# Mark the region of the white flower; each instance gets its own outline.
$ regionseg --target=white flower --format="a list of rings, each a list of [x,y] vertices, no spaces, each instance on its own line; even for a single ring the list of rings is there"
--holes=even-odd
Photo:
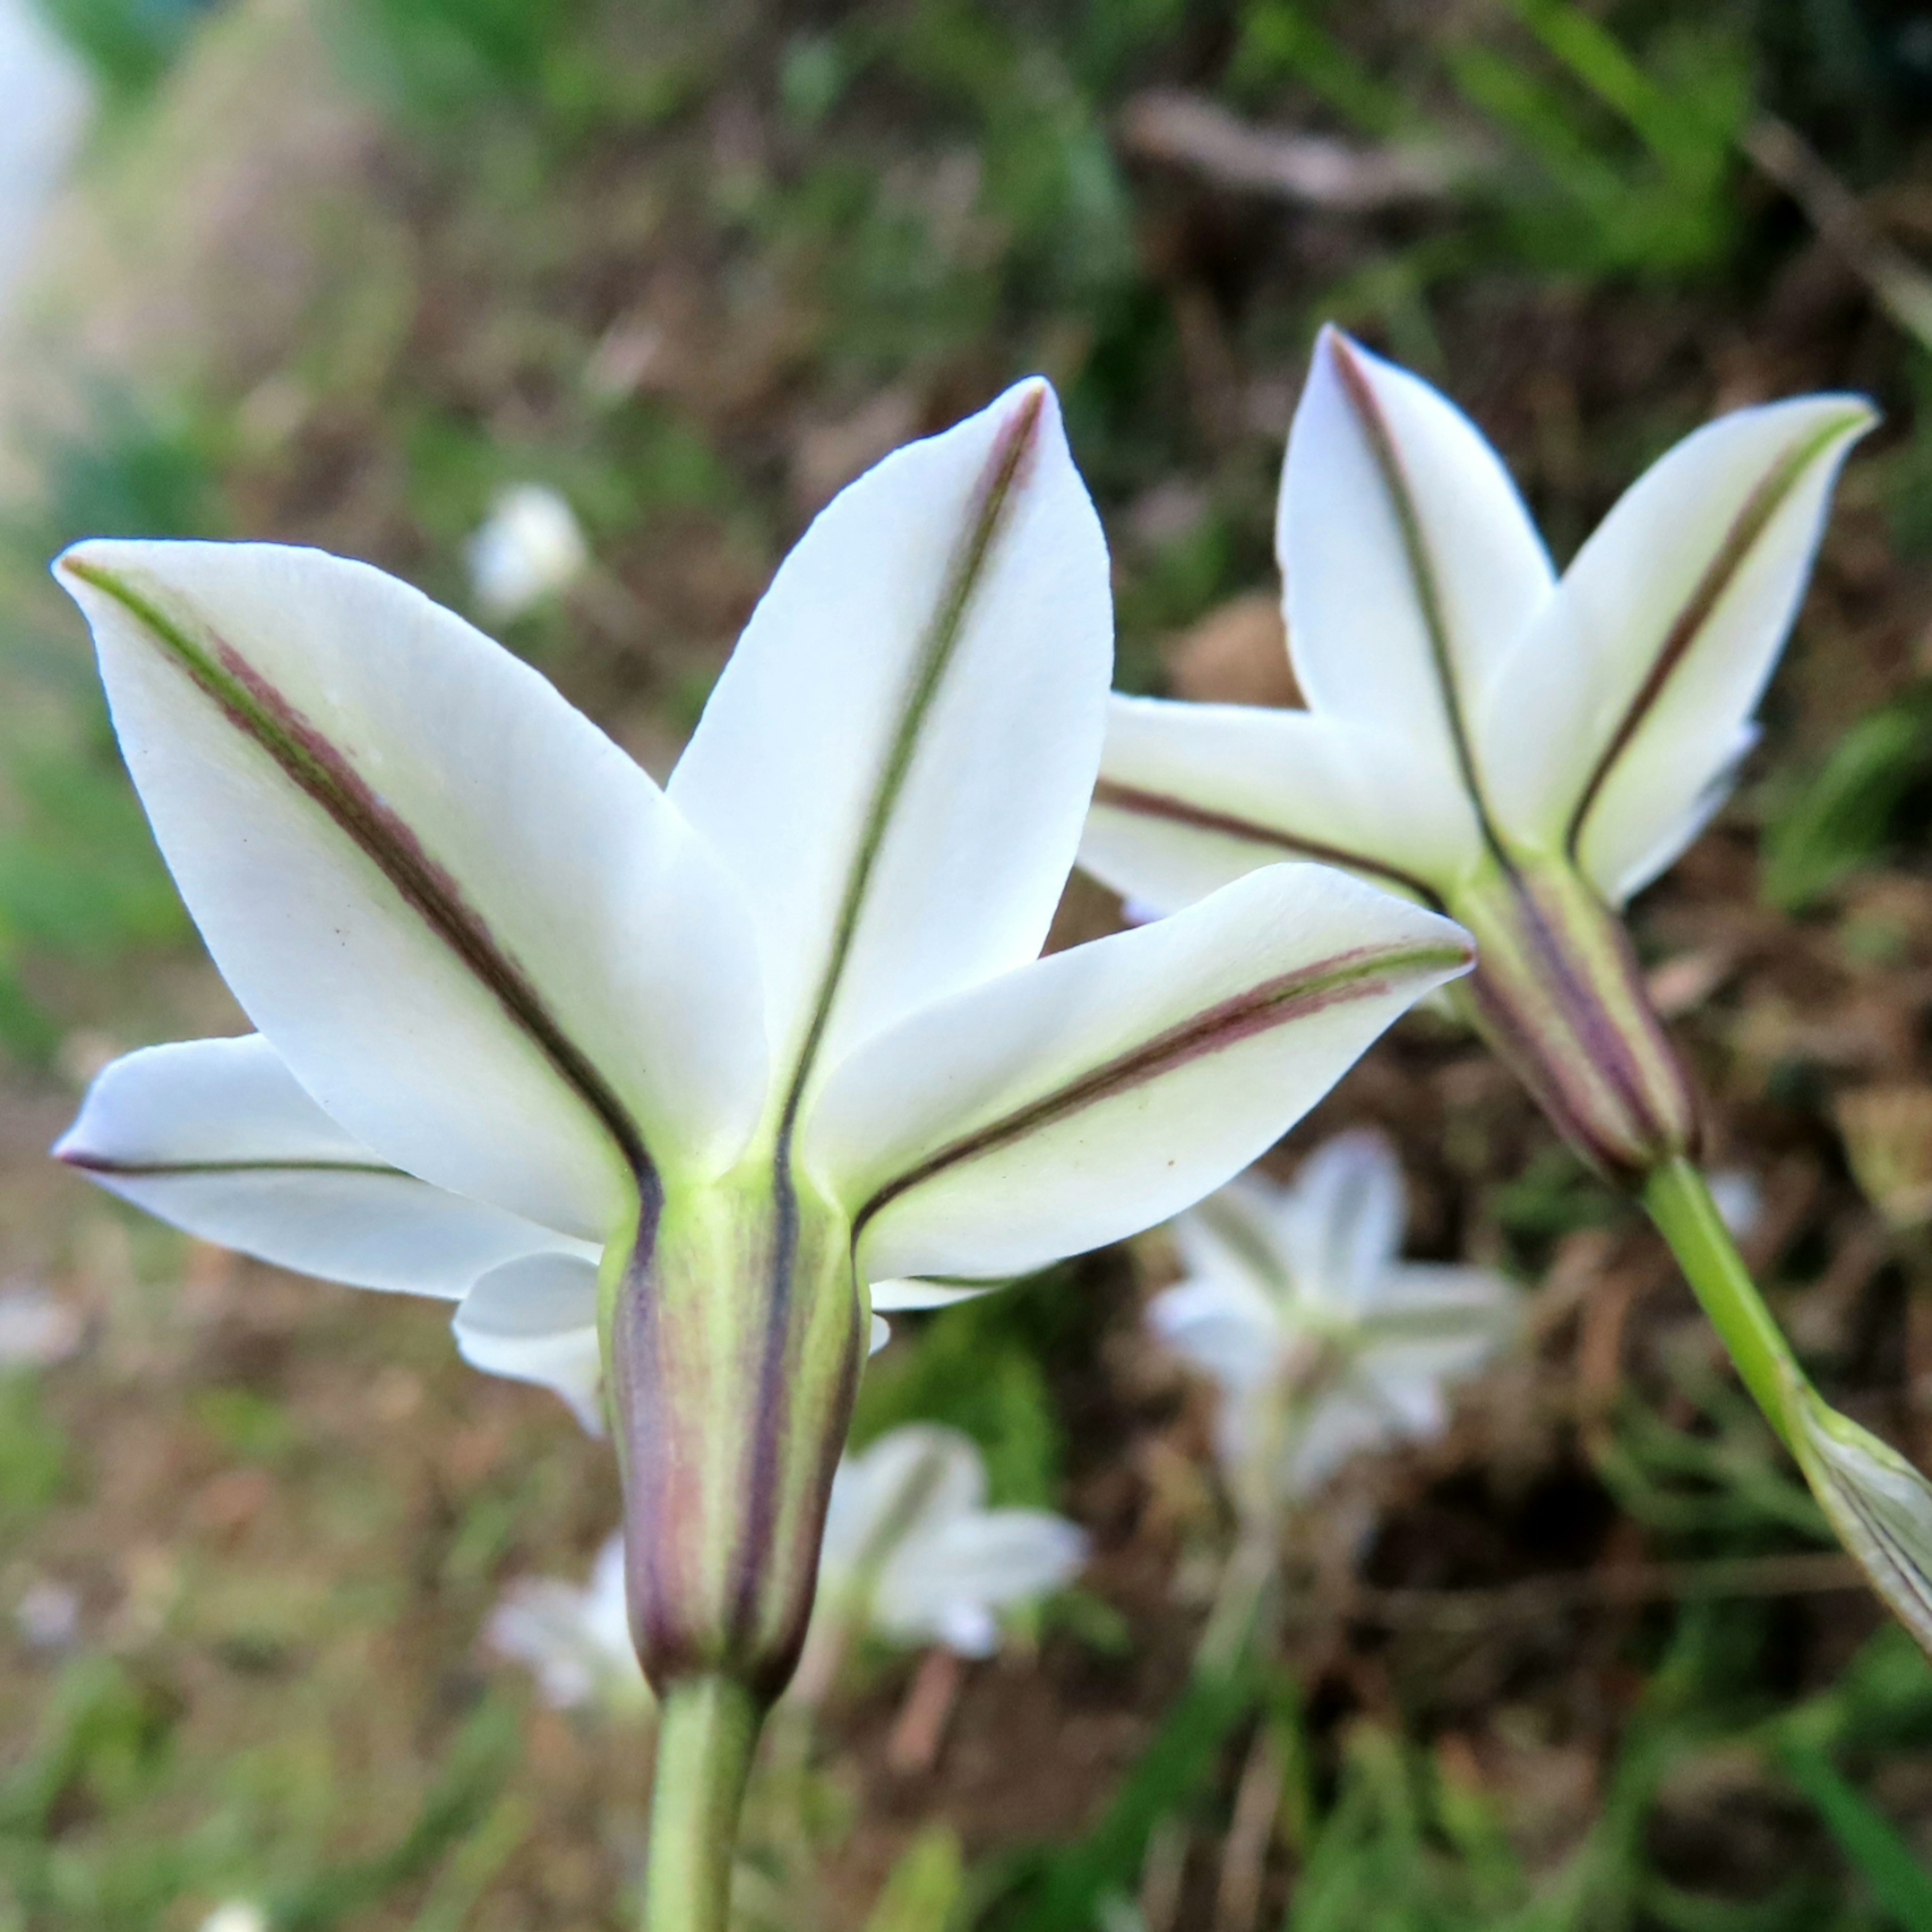
[[[200,1932],[270,1932],[270,1922],[260,1906],[249,1900],[230,1900],[218,1906],[203,1920]]]
[[[1616,910],[1678,856],[1722,800],[1756,731],[1750,718],[1802,596],[1840,461],[1874,418],[1862,398],[1819,395],[1734,412],[1668,452],[1623,497],[1559,579],[1502,464],[1468,419],[1433,389],[1329,330],[1322,337],[1287,449],[1277,530],[1292,658],[1310,709],[1298,711],[1116,698],[1083,863],[1123,894],[1172,908],[1288,855],[1336,862],[1450,912],[1475,934],[1481,957],[1463,992],[1476,1018],[1575,1144],[1601,1167],[1630,1180],[1695,1144],[1696,1114],[1688,1085],[1648,1003]]]
[[[588,1582],[580,1586],[550,1578],[522,1578],[508,1587],[486,1627],[485,1640],[499,1654],[531,1669],[548,1702],[560,1709],[596,1703],[617,1710],[644,1708],[650,1696],[631,1640],[626,1597],[625,1561],[622,1534],[610,1538],[599,1552]]]
[[[487,520],[469,539],[466,553],[472,588],[479,608],[493,619],[511,622],[543,600],[568,589],[588,565],[589,551],[582,530],[567,500],[554,488],[538,484],[507,486],[495,496]]]
[[[1406,1212],[1401,1172],[1393,1150],[1380,1135],[1363,1131],[1336,1137],[1312,1154],[1286,1189],[1252,1173],[1232,1182],[1172,1224],[1187,1274],[1150,1304],[1148,1318],[1156,1333],[1222,1389],[1221,1452],[1240,1500],[1262,1507],[1313,1490],[1358,1451],[1439,1434],[1447,1421],[1446,1388],[1480,1368],[1514,1332],[1517,1296],[1508,1280],[1487,1269],[1401,1262]]]
[[[1088,1540],[1078,1527],[1047,1511],[984,1507],[987,1481],[983,1459],[971,1439],[950,1428],[916,1423],[897,1427],[842,1462],[831,1489],[820,1570],[821,1600],[828,1614],[857,1603],[859,1618],[874,1634],[897,1645],[938,1643],[970,1658],[991,1655],[999,1643],[998,1612],[1065,1588],[1084,1564]]]
[[[720,1673],[766,1700],[784,1682],[806,1626],[823,1512],[877,1304],[890,1308],[943,1293],[903,1277],[1007,1277],[1126,1234],[1174,1213],[1259,1154],[1414,998],[1467,967],[1467,937],[1448,922],[1330,869],[1272,867],[1161,924],[1040,958],[1098,768],[1112,652],[1107,556],[1045,384],[1030,382],[951,431],[890,457],[824,511],[777,573],[664,790],[526,665],[408,587],[358,563],[277,546],[88,542],[57,566],[92,623],[117,732],[162,848],[213,956],[260,1034],[136,1052],[100,1074],[58,1153],[114,1190],[201,1236],[337,1280],[456,1299],[460,1345],[478,1366],[548,1384],[611,1414],[625,1491],[633,1622],[656,1684]]]
[[[0,1375],[13,1368],[48,1366],[70,1358],[81,1346],[85,1324],[77,1307],[35,1285],[0,1288]]]

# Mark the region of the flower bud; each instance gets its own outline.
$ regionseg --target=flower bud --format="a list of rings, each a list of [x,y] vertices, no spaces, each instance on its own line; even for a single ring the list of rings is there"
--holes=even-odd
[[[1695,1154],[1700,1136],[1696,1104],[1688,1076],[1653,1009],[1623,922],[1576,872],[1564,863],[1544,860],[1490,867],[1450,897],[1448,910],[1476,937],[1479,962],[1454,995],[1466,1002],[1474,1021],[1578,1153],[1609,1178],[1634,1185],[1666,1160]]]
[[[1876,1591],[1922,1647],[1932,1652],[1932,1484],[1898,1451],[1828,1405],[1794,1373],[1784,1417],[1790,1447],[1838,1536]]]
[[[865,1352],[868,1312],[854,1274],[850,1229],[840,1213],[783,1167],[760,1162],[713,1184],[669,1192],[652,1228],[647,1220],[631,1252],[606,1267],[603,1336],[624,1496],[627,1593],[632,1636],[646,1676],[662,1696],[680,1679],[712,1673],[736,1682],[765,1704],[776,1699],[793,1673],[810,1618],[825,1510]]]

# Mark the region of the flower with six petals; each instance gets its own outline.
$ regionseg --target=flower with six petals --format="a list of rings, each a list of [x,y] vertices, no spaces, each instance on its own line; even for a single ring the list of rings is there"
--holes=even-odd
[[[1618,910],[1681,853],[1724,797],[1756,732],[1750,718],[1793,618],[1842,458],[1873,419],[1862,398],[1826,394],[1736,411],[1668,452],[1622,499],[1559,578],[1502,463],[1468,418],[1432,388],[1330,329],[1322,334],[1288,445],[1276,530],[1291,653],[1304,711],[1116,698],[1082,863],[1122,893],[1165,909],[1190,903],[1257,866],[1296,855],[1342,865],[1450,913],[1474,934],[1480,959],[1461,990],[1482,1028],[1586,1157],[1624,1180],[1695,1146],[1697,1118],[1690,1088],[1646,995]]]
[[[1394,1150],[1382,1135],[1361,1130],[1336,1137],[1311,1155],[1286,1188],[1255,1172],[1238,1178],[1171,1224],[1186,1273],[1148,1305],[1148,1323],[1162,1340],[1215,1382],[1222,1396],[1218,1442],[1225,1472],[1244,1515],[1262,1520],[1316,1490],[1355,1454],[1438,1434],[1448,1422],[1447,1388],[1481,1368],[1515,1330],[1517,1294],[1506,1276],[1478,1267],[1402,1262],[1400,1258],[1407,1214],[1402,1179]]]
[[[1038,957],[1078,841],[1100,758],[1112,653],[1107,556],[1046,385],[1032,381],[947,433],[897,452],[845,490],[814,521],[761,600],[668,784],[662,788],[535,672],[412,590],[364,565],[272,545],[86,542],[57,566],[92,625],[116,730],[160,844],[211,952],[259,1033],[137,1052],[103,1073],[58,1151],[77,1168],[193,1232],[318,1275],[454,1300],[459,1342],[479,1366],[548,1383],[611,1420],[624,1486],[631,1629],[655,1685],[719,1678],[766,1703],[790,1672],[809,1616],[823,1517],[874,1307],[936,1297],[908,1278],[1010,1276],[1153,1224],[1222,1183],[1281,1134],[1401,1010],[1468,964],[1467,937],[1438,916],[1330,869],[1268,867],[1157,926]]]

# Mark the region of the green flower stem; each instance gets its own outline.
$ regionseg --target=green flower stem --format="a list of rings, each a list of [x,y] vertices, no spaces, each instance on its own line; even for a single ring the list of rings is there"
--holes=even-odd
[[[1793,1446],[1795,1430],[1790,1411],[1792,1389],[1804,1385],[1801,1372],[1726,1228],[1702,1172],[1679,1156],[1661,1162],[1651,1172],[1642,1189],[1642,1201],[1728,1350],[1750,1394],[1788,1448]]]
[[[662,1706],[658,1732],[642,1932],[727,1932],[734,1856],[739,1820],[764,1712],[744,1688],[720,1676],[701,1676],[674,1684]]]

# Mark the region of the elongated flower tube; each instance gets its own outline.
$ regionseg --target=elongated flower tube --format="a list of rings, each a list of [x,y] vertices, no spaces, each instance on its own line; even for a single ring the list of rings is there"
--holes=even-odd
[[[1603,1173],[1642,1193],[1758,1402],[1798,1460],[1835,1528],[1901,1619],[1932,1650],[1932,1489],[1904,1462],[1822,1403],[1805,1381],[1738,1257],[1696,1166],[1698,1112],[1691,1084],[1648,1000],[1620,914],[1628,898],[1672,863],[1720,804],[1756,733],[1752,716],[1794,617],[1842,458],[1874,418],[1862,398],[1823,394],[1738,411],[1707,425],[1668,452],[1625,494],[1559,579],[1501,460],[1467,418],[1432,388],[1330,330],[1322,334],[1289,440],[1276,524],[1292,660],[1309,708],[1291,712],[1117,698],[1082,862],[1111,886],[1158,910],[1185,904],[1262,865],[1294,855],[1341,864],[1458,918],[1478,939],[1480,962],[1457,997],[1574,1146]]]
[[[162,849],[214,958],[260,1035],[152,1049],[106,1070],[58,1151],[100,1180],[196,1233],[336,1280],[447,1296],[472,1361],[557,1385],[610,1419],[623,1482],[631,1628],[663,1708],[648,1922],[705,1928],[724,1913],[728,1841],[758,1718],[791,1672],[806,1626],[826,1497],[881,1282],[1016,1274],[1148,1226],[1212,1190],[1286,1130],[1400,1010],[1468,964],[1467,936],[1439,916],[1330,869],[1266,868],[1162,925],[1040,958],[1098,770],[1112,656],[1107,556],[1047,387],[1033,381],[946,434],[896,453],[833,501],[777,572],[664,790],[531,670],[411,590],[360,564],[278,547],[87,542],[57,566],[92,624],[117,732]]]
[[[967,1658],[990,1657],[1000,1642],[1000,1611],[1036,1600],[1071,1582],[1086,1560],[1087,1538],[1075,1524],[1045,1510],[986,1508],[987,1472],[978,1446],[958,1430],[929,1423],[902,1424],[840,1462],[831,1486],[808,1659],[822,1646],[833,1666],[856,1628],[896,1646],[940,1645]],[[492,1648],[533,1671],[545,1700],[560,1708],[595,1704],[619,1714],[649,1708],[650,1698],[629,1639],[622,1536],[616,1534],[601,1550],[589,1580],[580,1587],[550,1576],[519,1578],[504,1593],[485,1632]],[[814,1671],[807,1661],[795,1682],[801,1692]]]

